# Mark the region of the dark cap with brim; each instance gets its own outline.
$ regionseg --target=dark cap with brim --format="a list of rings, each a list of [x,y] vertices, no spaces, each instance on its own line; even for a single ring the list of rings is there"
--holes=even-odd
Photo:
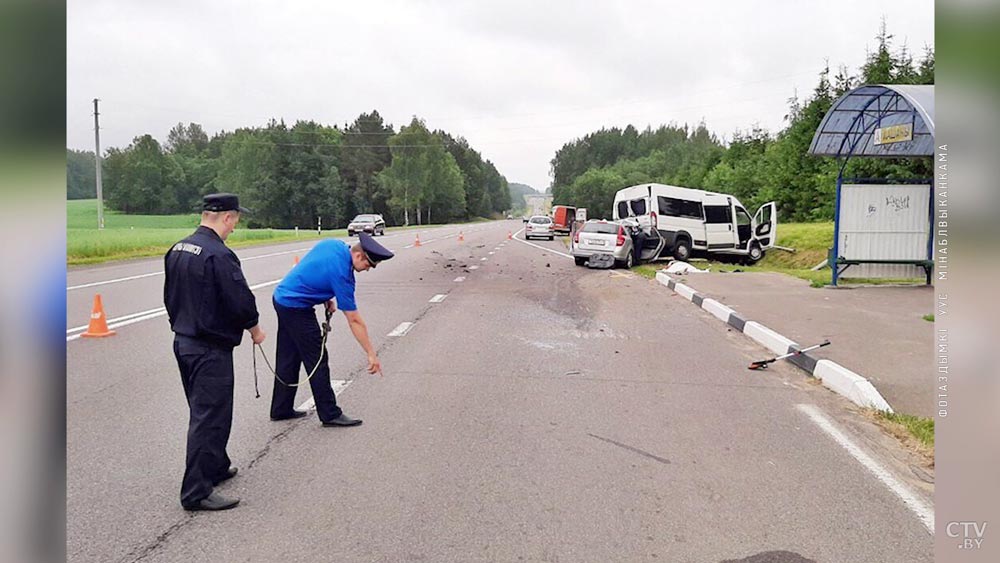
[[[232,211],[238,211],[241,213],[250,213],[250,209],[240,206],[238,196],[230,193],[217,193],[203,196],[203,203],[202,207],[203,211],[217,212]]]
[[[375,241],[373,237],[363,231],[359,235],[359,242],[363,251],[372,267],[375,267],[379,262],[390,259],[395,255],[379,243]]]

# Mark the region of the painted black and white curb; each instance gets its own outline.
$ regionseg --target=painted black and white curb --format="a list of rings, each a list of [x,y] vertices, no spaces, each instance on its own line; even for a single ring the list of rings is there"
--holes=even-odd
[[[869,380],[858,374],[830,360],[813,358],[806,353],[788,358],[789,361],[821,381],[824,386],[845,397],[860,406],[883,411],[893,412],[891,407]],[[721,303],[695,291],[690,287],[678,282],[662,271],[656,274],[657,281],[770,350],[777,355],[787,354],[801,348],[797,343],[779,334],[759,323],[745,319],[735,311]]]

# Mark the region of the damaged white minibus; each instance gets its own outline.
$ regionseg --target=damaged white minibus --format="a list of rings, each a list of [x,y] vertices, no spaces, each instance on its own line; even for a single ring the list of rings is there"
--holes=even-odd
[[[763,258],[767,250],[774,247],[776,242],[777,213],[773,201],[762,205],[752,218],[738,199],[730,195],[662,184],[650,183],[633,186],[619,190],[614,197],[613,216],[615,220],[632,219],[638,222],[649,235],[643,247],[655,248],[663,243],[658,255],[647,259],[670,256],[685,262],[694,256],[728,255],[752,264]]]

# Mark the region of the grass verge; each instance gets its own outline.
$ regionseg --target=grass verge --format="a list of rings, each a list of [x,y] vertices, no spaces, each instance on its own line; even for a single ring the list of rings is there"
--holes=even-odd
[[[67,265],[80,265],[163,255],[171,245],[191,234],[194,227],[178,229],[107,229],[100,231],[93,229],[67,229]],[[238,229],[226,240],[229,247],[241,247],[282,242],[304,241],[330,237],[346,236],[346,231],[342,230],[324,232],[321,238],[314,231],[300,232],[297,237],[294,231],[264,229]]]
[[[655,275],[663,266],[658,264],[656,265],[644,264],[633,267],[632,271],[640,275],[649,279],[655,279]]]
[[[869,411],[869,415],[884,428],[904,444],[928,459],[930,465],[934,465],[935,431],[935,423],[934,419],[898,413],[891,413],[883,411]]]
[[[796,252],[788,252],[777,248],[769,250],[763,260],[752,266],[747,266],[714,260],[697,260],[692,263],[699,268],[724,273],[757,272],[774,272],[793,276],[809,282],[811,286],[817,288],[830,285],[832,275],[828,267],[815,271],[811,269],[826,259],[828,248],[832,245],[833,235],[833,223],[800,223],[778,224],[778,245],[793,248]],[[847,285],[859,284],[870,285],[878,285],[924,283],[925,279],[853,278],[841,276],[840,283]],[[649,265],[638,266],[636,272],[650,278],[655,277],[655,272],[664,266],[666,262],[660,262]]]

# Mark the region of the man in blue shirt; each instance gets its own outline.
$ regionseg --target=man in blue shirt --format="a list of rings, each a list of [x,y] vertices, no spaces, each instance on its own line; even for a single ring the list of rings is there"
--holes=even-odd
[[[304,365],[307,371],[317,369],[309,381],[319,418],[324,426],[353,426],[361,424],[361,420],[347,417],[338,405],[331,386],[328,356],[322,346],[322,333],[313,307],[324,303],[328,311],[334,310],[334,300],[347,319],[350,330],[367,355],[369,374],[381,373],[381,365],[355,302],[355,273],[374,268],[379,262],[394,257],[390,252],[362,231],[359,235],[360,242],[351,247],[339,240],[326,240],[318,243],[278,285],[273,292],[273,303],[278,319],[275,378],[270,415],[272,420],[283,420],[305,416],[305,412],[294,410],[294,401],[297,388],[293,386],[299,379],[300,367]]]

